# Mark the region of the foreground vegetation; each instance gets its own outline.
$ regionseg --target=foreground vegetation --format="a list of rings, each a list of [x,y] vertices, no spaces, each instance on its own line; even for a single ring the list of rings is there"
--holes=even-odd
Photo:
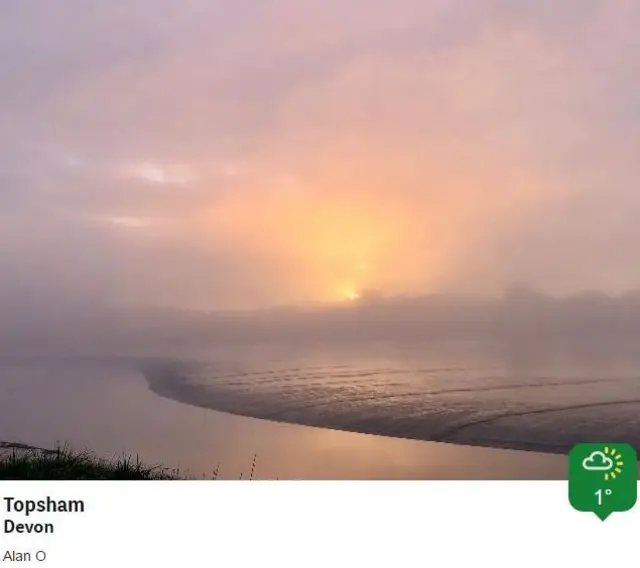
[[[157,466],[150,466],[143,464],[138,457],[123,456],[108,460],[99,457],[88,451],[77,452],[67,448],[52,450],[14,448],[0,455],[0,480],[165,480],[181,478],[177,470],[170,470]]]

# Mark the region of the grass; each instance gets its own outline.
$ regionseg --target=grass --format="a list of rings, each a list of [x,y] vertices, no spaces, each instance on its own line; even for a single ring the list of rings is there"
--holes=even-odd
[[[170,470],[162,467],[145,465],[138,457],[124,456],[109,460],[101,458],[89,451],[76,452],[66,446],[53,450],[14,448],[4,455],[0,454],[0,480],[159,480],[182,479],[178,470]]]

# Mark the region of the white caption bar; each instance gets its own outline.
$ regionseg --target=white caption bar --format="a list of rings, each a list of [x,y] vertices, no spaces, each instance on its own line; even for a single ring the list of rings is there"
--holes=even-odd
[[[640,519],[640,505],[628,513],[615,513],[603,523],[593,514],[576,512],[568,503],[567,482],[225,482],[221,481],[118,482],[0,482],[2,532],[0,542],[3,565],[37,565],[50,568],[91,568],[132,566],[179,567],[332,567],[464,566],[518,567],[573,566],[601,568],[621,559],[636,557],[635,541]]]

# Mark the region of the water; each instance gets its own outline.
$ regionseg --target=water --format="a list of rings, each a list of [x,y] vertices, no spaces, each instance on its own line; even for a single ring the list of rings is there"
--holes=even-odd
[[[78,449],[89,448],[104,456],[138,454],[148,462],[180,467],[182,471],[196,477],[209,476],[219,466],[221,478],[247,477],[250,473],[254,454],[258,454],[255,477],[265,479],[407,479],[433,478],[462,479],[559,478],[565,474],[565,459],[529,452],[513,452],[404,440],[284,424],[236,416],[194,407],[159,397],[150,391],[142,375],[121,364],[58,362],[7,363],[0,366],[0,438],[50,448],[58,442],[68,442]]]
[[[285,347],[262,346],[209,353],[207,358],[153,361],[141,367],[153,390],[160,395],[194,405],[247,416],[334,429],[396,437],[474,445],[564,453],[576,442],[588,440],[626,441],[640,446],[640,364],[633,351],[625,353],[591,345],[536,348],[488,343],[399,344],[381,343],[344,347],[325,345]]]
[[[138,454],[147,461],[178,467],[196,477],[209,476],[219,465],[222,478],[248,477],[257,452],[257,478],[358,478],[536,479],[565,477],[565,457],[539,451],[562,453],[572,443],[585,439],[637,441],[639,429],[640,367],[633,349],[612,352],[597,346],[554,349],[468,343],[416,345],[379,343],[347,346],[325,345],[261,345],[190,350],[169,355],[93,360],[31,360],[0,363],[0,439],[50,447],[59,441],[107,455]],[[493,448],[536,449],[528,452]]]

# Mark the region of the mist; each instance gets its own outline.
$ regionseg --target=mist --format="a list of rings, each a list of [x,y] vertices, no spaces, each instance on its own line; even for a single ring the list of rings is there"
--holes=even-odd
[[[198,0],[133,0],[124,8],[107,1],[60,0],[54,3],[7,0],[0,7],[0,302],[4,336],[19,344],[20,329],[44,335],[43,319],[61,342],[60,322],[84,321],[82,329],[121,329],[114,324],[96,323],[149,309],[192,310],[200,312],[328,305],[325,314],[364,313],[349,304],[367,289],[386,297],[445,295],[482,296],[495,303],[512,282],[523,282],[552,296],[573,296],[590,289],[615,296],[640,286],[640,266],[634,257],[640,240],[637,148],[640,131],[636,79],[640,64],[637,34],[640,10],[635,2],[574,1],[550,2],[487,1],[480,8],[447,1],[292,2],[285,0],[221,2]],[[496,320],[494,307],[467,319]],[[491,334],[496,325],[483,323],[482,334]]]

